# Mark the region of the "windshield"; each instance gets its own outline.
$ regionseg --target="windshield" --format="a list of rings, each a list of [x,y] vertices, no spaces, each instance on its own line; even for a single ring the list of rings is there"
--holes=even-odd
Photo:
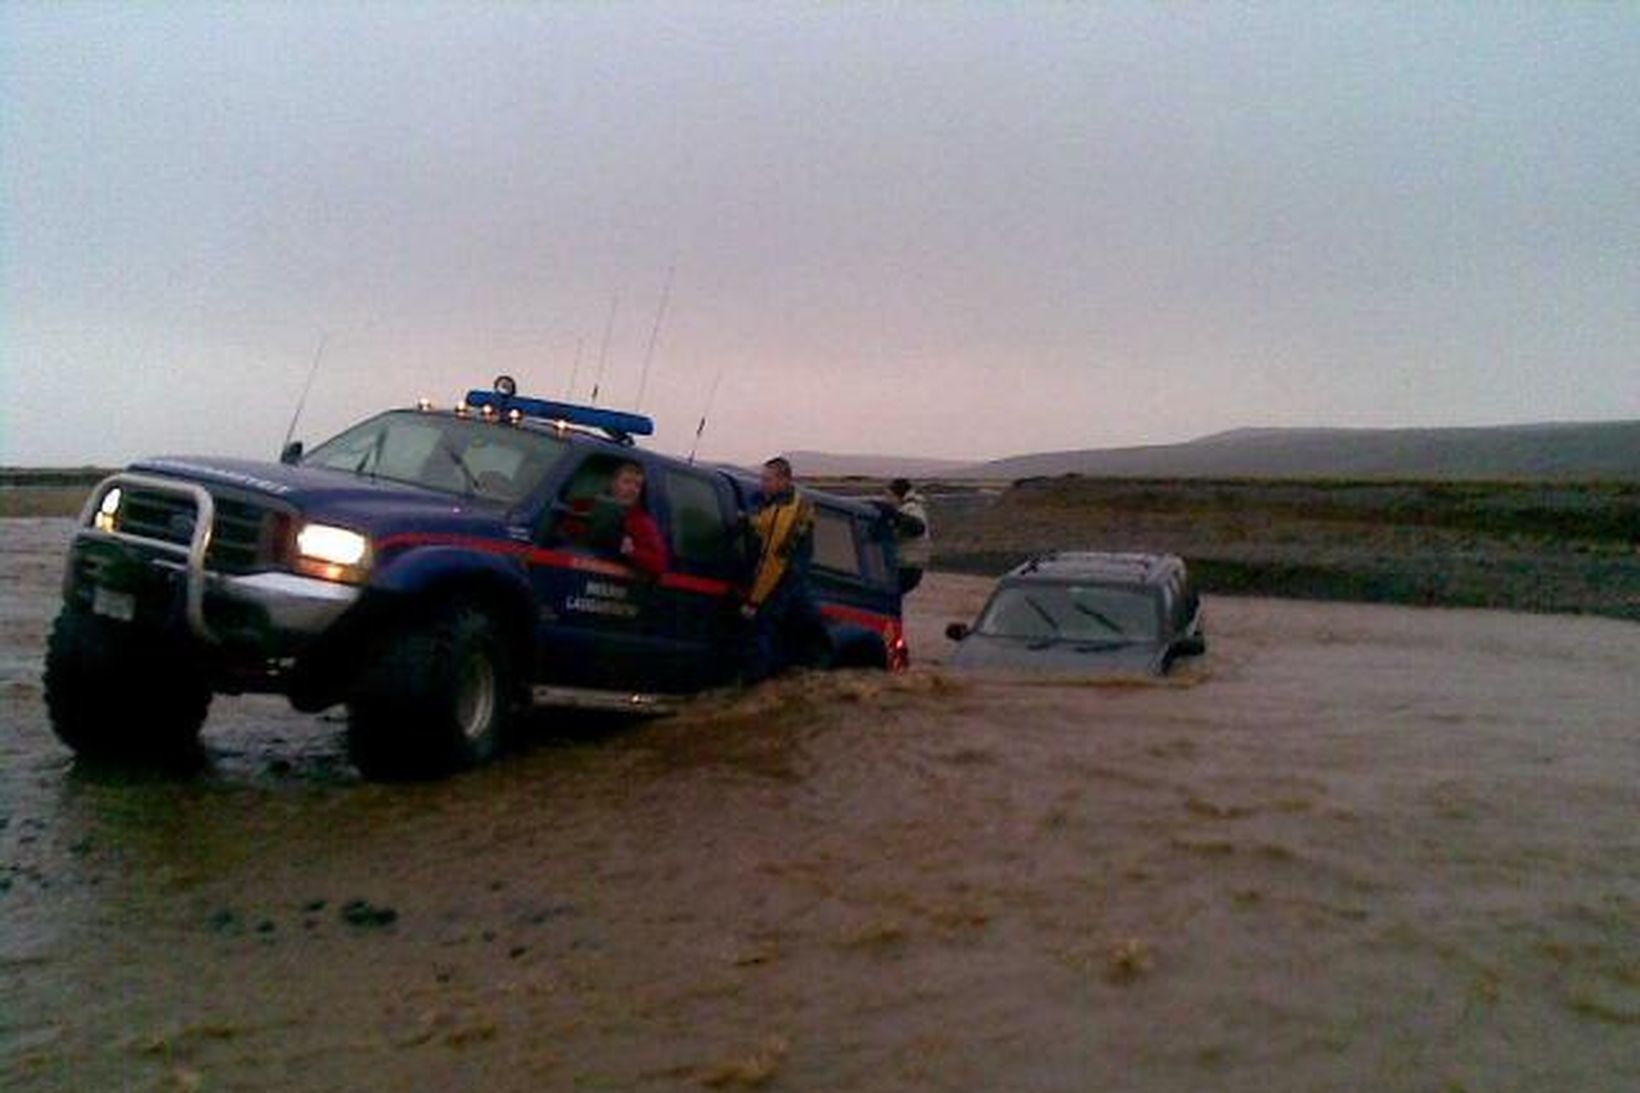
[[[1004,586],[996,592],[977,623],[976,631],[987,635],[1025,639],[1100,642],[1144,642],[1160,640],[1160,616],[1156,597],[1151,590],[1109,586],[1041,583]]]
[[[446,415],[397,410],[370,419],[326,442],[301,459],[302,465],[330,468],[362,476],[416,485],[448,493],[484,497],[512,503],[530,494],[566,447],[561,439],[521,428]]]

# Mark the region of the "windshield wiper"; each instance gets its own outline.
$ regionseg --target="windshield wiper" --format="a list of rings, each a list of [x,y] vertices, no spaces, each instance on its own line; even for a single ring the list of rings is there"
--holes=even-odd
[[[1097,622],[1112,632],[1118,634],[1123,634],[1124,630],[1120,625],[1101,612],[1083,604],[1072,601],[1071,605],[1073,609]]]
[[[378,433],[373,443],[361,453],[360,457],[352,472],[357,476],[367,476],[374,480],[378,477],[377,469],[380,463],[385,441],[385,432]]]
[[[466,485],[466,491],[469,495],[479,493],[477,477],[465,460],[450,441],[448,434],[441,433],[439,447],[448,457],[464,478]]]
[[[1053,633],[1057,635],[1061,628],[1054,616],[1050,613],[1035,599],[1028,595],[1022,597],[1028,606],[1052,628]]]

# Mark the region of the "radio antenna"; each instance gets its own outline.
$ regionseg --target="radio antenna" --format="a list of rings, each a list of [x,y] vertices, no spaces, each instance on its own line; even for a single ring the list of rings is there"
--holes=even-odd
[[[663,318],[666,312],[676,267],[674,263],[668,267],[665,281],[643,361],[641,376],[634,410],[638,411],[642,410],[652,360]]]
[[[698,448],[702,437],[707,426],[709,414],[715,400],[725,369],[724,364],[720,363],[715,375],[701,416],[698,423],[693,443],[688,456],[688,461],[691,465],[695,462]]]
[[[598,368],[591,394],[591,404],[596,407],[606,365],[610,341],[619,301],[619,295],[618,291],[612,294],[610,309],[607,319],[598,364]]]
[[[312,359],[309,370],[287,430],[282,447],[288,447],[292,439],[319,366],[325,348],[328,341],[328,332],[323,332]]]
[[[572,401],[575,383],[581,363],[584,338],[579,336],[577,340],[571,375],[565,390],[565,401]]]

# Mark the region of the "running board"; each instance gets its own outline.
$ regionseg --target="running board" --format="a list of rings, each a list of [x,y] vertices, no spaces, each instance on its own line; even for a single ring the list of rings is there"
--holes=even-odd
[[[533,705],[647,716],[666,716],[676,713],[685,696],[556,686],[536,686],[531,689],[531,700]]]

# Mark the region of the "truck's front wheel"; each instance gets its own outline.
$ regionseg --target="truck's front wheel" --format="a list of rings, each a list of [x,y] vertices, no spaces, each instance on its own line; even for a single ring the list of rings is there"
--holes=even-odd
[[[131,625],[98,617],[82,610],[66,608],[57,616],[49,639],[44,678],[45,698],[53,729],[61,741],[86,759],[169,763],[197,755],[199,731],[212,700],[209,685],[184,646],[166,636],[136,630]]]
[[[462,606],[417,621],[384,638],[362,674],[349,703],[349,753],[366,777],[419,777],[441,774],[488,760],[501,746],[515,697],[511,658],[500,630],[488,615],[476,607]]]

